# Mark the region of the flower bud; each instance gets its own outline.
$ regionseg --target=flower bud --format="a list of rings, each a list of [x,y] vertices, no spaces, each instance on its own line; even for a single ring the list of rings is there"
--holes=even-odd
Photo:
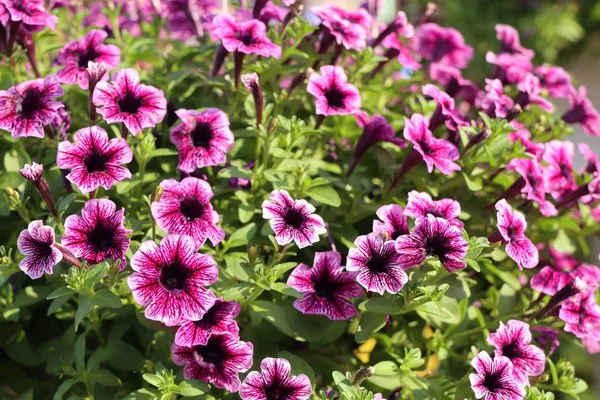
[[[256,123],[257,127],[262,124],[262,119],[264,104],[262,88],[261,88],[259,80],[259,76],[255,73],[249,73],[241,76],[241,80],[243,84],[252,94],[254,101],[255,105]]]
[[[152,194],[150,199],[152,203],[160,201],[161,198],[164,190],[162,186],[157,186]]]
[[[43,165],[35,162],[31,164],[25,164],[23,168],[19,170],[20,174],[26,179],[31,182],[47,205],[49,211],[53,215],[57,222],[60,222],[60,218],[52,195],[48,183],[43,177],[44,168]]]
[[[367,366],[369,367],[364,367],[358,370],[354,376],[352,383],[353,385],[358,386],[366,379],[374,375],[376,369],[372,366]]]

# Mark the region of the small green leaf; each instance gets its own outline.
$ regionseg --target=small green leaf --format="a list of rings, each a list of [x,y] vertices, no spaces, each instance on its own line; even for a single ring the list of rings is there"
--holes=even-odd
[[[251,241],[255,234],[257,230],[256,223],[251,223],[233,232],[229,238],[227,243],[230,248],[242,246],[247,245]]]
[[[66,287],[62,287],[55,290],[46,297],[48,300],[57,298],[65,296],[69,296],[75,293],[76,293],[73,289]]]
[[[357,330],[355,336],[355,341],[358,343],[362,343],[372,336],[372,334],[378,331],[385,326],[386,322],[386,315],[379,313],[365,312],[362,316]]]
[[[374,297],[360,304],[359,308],[364,311],[368,311],[378,313],[393,315],[399,314],[403,311],[402,307],[393,300],[388,298],[380,297]]]
[[[203,394],[208,393],[210,390],[209,386],[205,383],[195,380],[187,380],[177,384],[180,390],[179,392],[182,396],[186,397],[199,396]]]
[[[306,194],[313,199],[323,204],[329,205],[335,207],[339,207],[341,204],[341,200],[338,194],[331,186],[320,186],[310,187],[306,192]]]
[[[89,375],[90,379],[94,382],[100,384],[104,386],[115,387],[119,387],[121,384],[121,380],[113,373],[107,369],[99,369],[92,371]]]
[[[108,289],[101,289],[95,293],[94,298],[94,304],[98,306],[106,307],[111,308],[122,308],[122,303],[119,297]]]
[[[53,397],[53,400],[62,400],[64,395],[66,394],[77,381],[73,377],[62,382],[61,384],[58,388]]]
[[[80,295],[79,299],[80,299],[79,305],[75,314],[74,323],[75,330],[77,330],[79,325],[82,321],[92,310],[94,306],[93,303],[92,298],[84,295]]]

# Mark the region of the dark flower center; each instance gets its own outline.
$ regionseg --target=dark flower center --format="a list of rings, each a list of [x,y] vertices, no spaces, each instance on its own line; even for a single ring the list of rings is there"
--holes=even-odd
[[[448,53],[450,53],[455,50],[456,47],[451,39],[441,38],[436,41],[434,50],[432,55],[432,59],[431,61],[435,62],[439,61]]]
[[[243,44],[248,46],[249,45],[253,44],[254,40],[253,41],[253,36],[250,32],[246,32],[239,35],[238,36],[238,40],[240,40]]]
[[[196,198],[192,197],[185,197],[180,200],[180,212],[188,221],[192,221],[198,218],[201,218],[204,214],[205,205]]]
[[[223,347],[221,342],[218,338],[216,339],[209,339],[208,343],[205,346],[199,345],[194,348],[196,352],[202,359],[205,363],[209,363],[218,365],[230,357],[227,352]]]
[[[366,265],[369,270],[370,271],[374,273],[383,273],[388,271],[388,260],[384,257],[380,255],[376,254],[371,257],[371,258],[367,263]]]
[[[187,279],[189,275],[189,270],[179,263],[176,262],[172,264],[165,266],[161,268],[160,276],[159,280],[164,288],[170,291],[177,290],[183,290],[186,286]]]
[[[35,89],[29,89],[25,95],[21,104],[21,114],[26,118],[32,117],[35,112],[39,111],[42,105],[42,94],[39,90]]]
[[[435,208],[429,208],[431,209],[427,209],[424,214],[426,215],[429,214],[433,215],[435,217],[444,218],[445,220],[445,215],[442,214],[439,209]]]
[[[292,227],[296,229],[300,229],[305,221],[306,219],[303,213],[300,211],[294,208],[290,208],[287,212],[284,218],[284,220],[287,225]]]
[[[213,131],[210,124],[204,123],[198,123],[190,134],[191,139],[194,147],[201,147],[209,150],[210,144],[211,139],[212,141],[213,135]]]
[[[109,156],[93,152],[84,158],[84,164],[88,172],[101,172],[105,170],[106,163],[109,159]]]
[[[39,242],[35,241],[36,255],[37,257],[42,258],[46,258],[51,256],[52,254],[52,245],[51,245],[47,243]]]
[[[267,400],[287,400],[292,391],[290,388],[283,386],[278,382],[274,382],[269,386],[264,389],[264,393]]]
[[[345,97],[346,99],[346,94],[342,91],[336,87],[334,87],[329,89],[325,92],[325,96],[327,100],[328,106],[336,108],[343,108],[345,104],[344,103]]]
[[[325,278],[321,278],[320,280],[314,283],[314,288],[315,294],[319,297],[332,297],[334,293],[334,287],[331,282],[327,279]]]
[[[130,92],[127,92],[124,97],[120,98],[117,102],[120,111],[126,113],[135,114],[142,105],[143,103],[142,99],[138,97],[134,94]]]
[[[194,325],[198,327],[212,326],[215,325],[220,322],[217,318],[217,313],[219,309],[219,305],[215,305],[209,309],[203,316],[201,320],[194,321]]]
[[[571,172],[569,168],[566,164],[562,163],[559,164],[559,165],[561,173],[562,176],[568,179],[571,177]]]
[[[505,344],[502,348],[502,355],[512,360],[516,358],[520,358],[522,356],[522,352],[519,347],[519,346],[514,343],[508,343],[510,344]]]
[[[440,238],[433,237],[427,240],[426,247],[426,251],[428,255],[434,255],[441,259],[444,257],[446,252],[445,241]]]
[[[80,53],[78,59],[78,64],[80,68],[87,68],[88,64],[88,62],[93,61],[100,55],[94,48],[88,48],[81,52]]]
[[[31,11],[33,10],[26,6],[26,2],[22,1],[18,1],[16,2],[12,2],[12,6],[17,10],[21,12],[22,12],[28,16],[31,16],[33,12]]]
[[[487,373],[484,379],[483,384],[490,392],[494,392],[502,388],[503,388],[503,386],[501,382],[501,378],[502,378],[500,373]]]
[[[420,140],[422,141],[418,141],[419,146],[420,146],[422,151],[427,155],[428,155],[431,153],[431,149],[429,145],[426,140]]]
[[[106,226],[100,223],[98,223],[88,234],[88,241],[96,251],[103,251],[108,249],[112,247],[113,245],[114,229]]]

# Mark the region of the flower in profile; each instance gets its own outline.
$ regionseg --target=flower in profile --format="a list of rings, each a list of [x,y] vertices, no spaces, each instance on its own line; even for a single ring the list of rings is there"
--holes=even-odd
[[[548,164],[543,171],[548,189],[556,199],[557,198],[569,191],[574,190],[577,186],[573,174],[574,144],[569,141],[554,140],[546,144],[543,159]]]
[[[433,99],[437,103],[437,107],[430,121],[429,129],[433,131],[443,123],[449,129],[457,132],[460,127],[469,125],[465,119],[455,108],[455,100],[446,93],[440,90],[437,86],[430,84],[425,84],[422,89],[423,94]]]
[[[555,329],[550,327],[542,326],[535,326],[531,329],[537,333],[535,339],[541,346],[541,347],[549,350],[549,355],[552,355],[560,345],[558,338],[559,332]]]
[[[521,180],[516,182],[521,186],[521,192],[526,195],[527,199],[538,203],[542,215],[547,216],[552,216],[557,214],[556,207],[546,199],[546,190],[547,184],[544,176],[542,167],[538,161],[534,159],[512,159],[507,166],[507,169],[521,174]]]
[[[354,114],[359,111],[361,104],[361,98],[358,89],[353,85],[347,82],[347,77],[342,67],[329,65],[320,68],[320,74],[314,72],[310,75],[307,87],[307,91],[315,97],[316,110],[317,114],[326,116],[333,115],[345,115]]]
[[[319,241],[319,235],[326,233],[325,224],[321,216],[314,214],[315,207],[305,200],[294,200],[286,190],[274,190],[270,195],[270,200],[265,200],[262,205],[263,217],[269,221],[271,227],[275,233],[275,239],[280,246],[284,246],[294,241],[299,248],[303,248]]]
[[[386,234],[390,240],[394,240],[401,235],[407,234],[409,233],[407,215],[401,206],[394,204],[388,204],[380,207],[376,212],[379,220],[373,220],[373,232],[377,234]]]
[[[273,43],[266,35],[267,30],[265,24],[258,20],[237,21],[229,15],[222,14],[217,16],[213,20],[213,34],[221,40],[223,45],[228,52],[239,52],[245,54],[253,54],[265,57],[273,57],[277,59],[281,57],[281,47]]]
[[[366,235],[360,236],[354,241],[355,247],[350,249],[347,258],[346,270],[353,272],[358,272],[357,282],[369,291],[378,293],[382,295],[386,292],[393,294],[398,293],[408,281],[408,277],[404,270],[399,264],[398,257],[394,248],[394,241],[390,240],[385,241],[381,234],[373,233]]]
[[[492,400],[523,400],[526,394],[526,390],[523,384],[515,380],[513,374],[513,365],[507,357],[501,356],[496,356],[492,359],[486,351],[480,351],[471,363],[476,372],[469,375],[471,387],[477,399]]]
[[[179,346],[174,342],[171,348],[173,361],[176,365],[184,366],[183,373],[185,379],[196,379],[200,381],[213,384],[216,388],[223,389],[233,393],[237,392],[241,385],[239,374],[248,371],[252,366],[254,349],[252,343],[241,341],[237,337],[229,335],[212,335],[206,345],[198,345],[190,347]]]
[[[303,294],[302,298],[295,300],[294,307],[304,314],[326,315],[330,320],[346,320],[356,316],[358,312],[355,306],[349,299],[361,296],[363,291],[356,282],[356,273],[348,272],[341,265],[341,254],[335,251],[316,252],[312,269],[306,264],[299,264],[292,272],[287,281],[288,285]]]
[[[180,235],[169,235],[162,239],[160,246],[152,241],[145,241],[131,258],[131,267],[135,272],[128,277],[128,283],[135,301],[145,308],[145,315],[148,319],[162,322],[169,327],[182,324],[188,320],[201,320],[204,316],[215,303],[217,297],[205,287],[212,284],[217,280],[218,269],[215,261],[212,256],[195,252],[196,246],[191,237]]]
[[[533,50],[525,48],[521,45],[518,31],[513,27],[509,25],[497,24],[495,27],[497,38],[501,43],[500,53],[519,54],[531,59],[534,57],[535,53]]]
[[[43,178],[44,166],[33,161],[32,164],[25,164],[23,168],[19,170],[19,173],[26,179],[33,184],[46,204],[50,213],[54,216],[55,220],[60,222],[61,218],[56,207],[56,205],[48,184],[46,180]]]
[[[54,98],[64,95],[63,90],[55,75],[50,75],[45,78],[32,80],[21,83],[5,91],[0,89],[0,128],[11,132],[12,138],[31,137],[44,138],[44,127],[50,125],[58,116],[58,110],[65,106]]]
[[[446,140],[435,138],[429,128],[429,119],[419,114],[415,114],[409,119],[405,118],[404,137],[413,144],[413,148],[421,155],[426,164],[429,174],[433,171],[434,166],[446,175],[450,174],[461,169],[454,161],[459,158],[459,151],[453,144]]]
[[[517,86],[520,91],[516,99],[516,103],[520,105],[523,109],[527,107],[531,104],[534,104],[546,111],[551,112],[554,110],[553,104],[545,98],[541,96],[541,88],[539,78],[529,72],[521,81],[517,83]]]
[[[465,68],[473,57],[473,48],[465,44],[464,39],[460,32],[452,28],[444,28],[434,23],[425,23],[417,29],[415,37],[415,43],[417,51],[426,59],[432,62],[445,64],[460,68]]]
[[[245,88],[250,91],[253,97],[254,102],[255,106],[256,124],[257,127],[262,124],[262,117],[264,105],[264,100],[262,88],[260,84],[259,77],[257,73],[253,72],[254,73],[248,73],[241,76],[241,80]],[[269,2],[268,4],[273,4]]]
[[[429,194],[425,193],[421,193],[414,190],[408,193],[408,201],[404,211],[404,215],[417,219],[426,218],[428,214],[441,218],[446,219],[450,224],[459,228],[463,228],[463,223],[458,219],[462,211],[460,204],[458,201],[450,199],[433,200]]]
[[[114,72],[110,83],[103,81],[98,82],[93,94],[93,104],[97,106],[97,111],[109,124],[122,122],[132,135],[136,135],[146,128],[153,127],[162,121],[166,113],[166,101],[163,91],[151,86],[140,83],[139,74],[133,69],[128,68]]]
[[[180,109],[176,111],[177,116],[181,119],[180,123],[172,129],[170,137],[179,152],[179,161],[178,168],[183,171],[189,173],[206,166],[215,166],[226,162],[226,153],[233,147],[234,136],[229,127],[229,119],[223,111],[215,108],[209,108],[202,111]]]
[[[178,345],[191,347],[197,345],[206,345],[211,336],[216,335],[230,335],[237,336],[239,332],[239,328],[235,320],[240,311],[240,305],[232,301],[225,301],[221,298],[217,298],[212,307],[206,311],[200,320],[186,320],[179,328],[175,336],[175,343]]]
[[[600,164],[598,161],[598,156],[595,151],[590,148],[588,144],[584,143],[578,143],[578,149],[587,163],[587,165],[584,170],[585,172],[592,173],[600,171]],[[581,175],[584,171],[580,171]]]
[[[486,79],[485,92],[478,102],[480,109],[492,118],[506,118],[515,105],[511,97],[503,93],[503,86],[500,80],[496,79]]]
[[[89,77],[87,69],[90,62],[103,64],[107,70],[109,70],[117,67],[120,61],[120,51],[119,47],[109,44],[103,44],[108,35],[106,31],[100,30],[91,30],[85,36],[78,40],[67,43],[58,53],[57,58],[57,63],[64,67],[56,73],[61,83],[68,84],[79,84],[81,89],[88,89],[88,81]]]
[[[446,93],[453,98],[461,98],[470,104],[474,103],[480,90],[478,86],[473,82],[463,77],[461,70],[453,66],[439,63],[434,63],[430,65],[429,74],[432,80],[437,82],[443,86]]]
[[[412,233],[398,237],[395,242],[395,248],[398,254],[398,265],[405,269],[415,267],[420,265],[426,260],[428,256],[436,256],[447,271],[451,273],[455,272],[466,267],[466,262],[461,260],[466,256],[469,246],[463,235],[462,231],[458,227],[451,225],[449,221],[429,214],[427,217],[417,219],[415,228]]]
[[[54,266],[62,260],[63,256],[62,252],[54,246],[55,240],[54,229],[49,226],[45,226],[41,220],[36,220],[29,223],[28,228],[22,231],[19,235],[17,242],[17,246],[19,250],[25,257],[19,264],[19,268],[32,279],[37,279],[43,276],[44,273],[52,274]]]
[[[363,50],[366,46],[366,40],[369,35],[369,30],[373,20],[366,10],[362,9],[350,12],[330,4],[322,6],[312,7],[310,11],[320,19],[320,23],[327,29],[327,33],[332,36],[336,43],[349,50]],[[327,36],[321,40],[327,41]]]
[[[202,26],[205,16],[209,16],[217,11],[220,5],[218,1],[208,0],[193,1],[185,0],[166,0],[162,2],[164,15],[167,21],[169,34],[174,38],[180,40],[188,40],[192,38],[202,37],[204,33]]]
[[[212,188],[208,182],[194,177],[188,177],[179,182],[173,179],[163,180],[160,185],[164,191],[159,201],[152,203],[151,208],[152,215],[159,227],[168,233],[191,236],[197,249],[209,239],[214,247],[225,237],[225,232],[216,225],[220,219],[219,215],[213,208],[210,201],[213,196]]]
[[[74,184],[84,193],[92,192],[99,187],[109,190],[115,184],[132,176],[129,170],[123,165],[132,162],[133,154],[126,140],[122,138],[114,138],[109,141],[107,132],[99,126],[93,126],[80,129],[74,135],[75,143],[64,141],[59,144],[57,155],[57,166],[62,169],[71,169],[70,173],[65,177]]]
[[[62,244],[77,257],[81,257],[91,265],[110,259],[121,262],[121,269],[125,268],[125,254],[130,244],[130,240],[127,236],[134,231],[124,228],[124,209],[117,210],[115,203],[107,199],[93,199],[87,201],[81,211],[81,215],[72,215],[66,218],[64,226],[66,232],[62,237]]]
[[[28,25],[38,27],[47,27],[53,30],[58,22],[58,18],[55,16],[48,13],[44,7],[44,3],[42,1],[34,0],[2,0],[0,3],[0,7],[4,8],[5,14],[0,16],[0,23],[6,26],[8,21],[21,22]]]
[[[514,132],[509,133],[510,140],[514,143],[519,141],[529,155],[538,160],[541,160],[543,155],[545,151],[545,145],[542,143],[538,143],[531,140],[531,133],[526,129],[523,124],[515,120],[511,120],[510,123],[515,130]]]
[[[502,239],[500,240],[506,244],[506,251],[510,258],[514,260],[520,269],[527,268],[534,268],[539,263],[539,255],[538,250],[528,237],[525,234],[527,223],[523,214],[517,211],[513,211],[511,207],[504,198],[496,203],[495,207],[497,211],[497,227]]]
[[[532,288],[542,293],[549,295],[553,295],[566,286],[572,279],[568,273],[547,265],[542,268],[539,272],[530,279],[530,284]]]
[[[502,321],[496,332],[490,334],[487,339],[487,343],[495,347],[495,357],[505,356],[513,363],[513,373],[517,381],[525,385],[529,384],[528,376],[537,376],[543,374],[546,358],[544,352],[538,347],[531,344],[532,339],[532,335],[528,324],[518,320],[509,320],[506,325]]]
[[[261,372],[253,371],[248,374],[242,383],[240,391],[240,398],[243,400],[269,400],[273,399],[284,400],[307,400],[312,396],[313,390],[309,379],[304,373],[297,376],[291,375],[291,366],[288,360],[281,358],[269,358],[262,359],[261,366]]]
[[[570,76],[563,68],[546,64],[535,68],[534,71],[537,77],[539,78],[541,87],[547,90],[550,96],[557,98],[568,98],[573,89]]]
[[[582,85],[577,92],[574,88],[568,96],[569,104],[569,110],[560,118],[568,123],[579,123],[586,134],[594,136],[600,136],[600,115],[587,96],[586,87]]]
[[[586,290],[567,298],[562,304],[559,311],[559,318],[565,322],[565,331],[573,333],[576,336],[583,339],[593,332],[598,330],[600,326],[600,307],[597,302],[595,294],[593,290]]]

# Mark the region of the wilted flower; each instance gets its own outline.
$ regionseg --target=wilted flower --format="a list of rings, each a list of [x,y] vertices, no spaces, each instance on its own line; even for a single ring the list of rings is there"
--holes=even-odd
[[[579,123],[584,131],[589,135],[596,136],[600,136],[600,115],[587,96],[586,87],[582,85],[577,92],[574,88],[568,97],[570,109],[562,116],[562,120],[568,123]]]
[[[496,203],[495,207],[497,211],[497,226],[502,242],[506,244],[506,251],[510,258],[514,260],[520,269],[525,268],[533,268],[538,265],[539,259],[538,249],[525,234],[527,223],[523,214],[517,211],[513,211],[511,207],[504,198]]]
[[[254,73],[249,73],[241,76],[241,80],[246,89],[250,91],[252,95],[255,104],[256,124],[258,126],[262,124],[262,117],[264,104],[263,93],[259,80],[258,74]]]
[[[175,336],[175,344],[182,346],[206,345],[210,337],[214,335],[230,335],[237,336],[239,332],[239,328],[234,318],[239,314],[241,306],[237,303],[232,301],[225,301],[221,298],[217,298],[212,307],[205,312],[201,319],[197,320],[186,320],[179,328]]]
[[[416,47],[418,52],[426,59],[430,61],[450,65],[459,68],[465,68],[473,57],[473,48],[465,44],[464,39],[460,32],[452,28],[444,28],[434,23],[425,23],[418,28],[415,35]]]
[[[492,359],[486,351],[480,351],[471,363],[476,372],[469,375],[471,387],[477,399],[492,400],[523,400],[526,394],[526,390],[523,384],[514,380],[513,369],[513,365],[507,357],[501,356],[496,356]]]
[[[347,83],[347,77],[342,67],[329,65],[320,68],[321,74],[314,72],[310,75],[309,81],[307,87],[307,91],[315,97],[316,113],[324,116],[335,115],[346,115],[355,113],[361,108],[361,98],[358,90],[354,85]]]
[[[19,264],[19,268],[32,279],[37,279],[43,276],[44,273],[52,274],[54,266],[60,262],[63,258],[62,252],[54,246],[55,240],[54,229],[49,226],[45,226],[41,220],[36,220],[29,223],[28,228],[22,231],[19,235],[17,242],[18,249],[25,257]]]
[[[264,358],[261,363],[261,372],[253,371],[248,374],[242,383],[240,391],[240,398],[243,400],[269,400],[273,399],[282,400],[308,400],[311,396],[313,392],[311,384],[308,377],[303,374],[296,376],[291,375],[291,365],[286,359],[280,358]]]
[[[380,207],[376,212],[379,220],[373,220],[373,232],[377,234],[386,234],[390,240],[394,240],[401,235],[409,233],[407,217],[408,214],[402,209],[402,207],[396,204],[388,204]]]
[[[416,219],[422,218],[426,218],[428,214],[445,219],[452,225],[462,228],[463,224],[459,219],[461,212],[461,207],[458,201],[451,199],[447,199],[433,200],[429,194],[425,193],[421,193],[414,190],[408,193],[408,201],[404,211],[404,215],[412,217]]]
[[[54,217],[56,221],[60,222],[60,216],[57,210],[54,199],[50,191],[47,181],[43,178],[44,166],[33,161],[32,164],[25,164],[23,168],[19,170],[20,174],[26,179],[32,183],[46,204],[50,212]]]

